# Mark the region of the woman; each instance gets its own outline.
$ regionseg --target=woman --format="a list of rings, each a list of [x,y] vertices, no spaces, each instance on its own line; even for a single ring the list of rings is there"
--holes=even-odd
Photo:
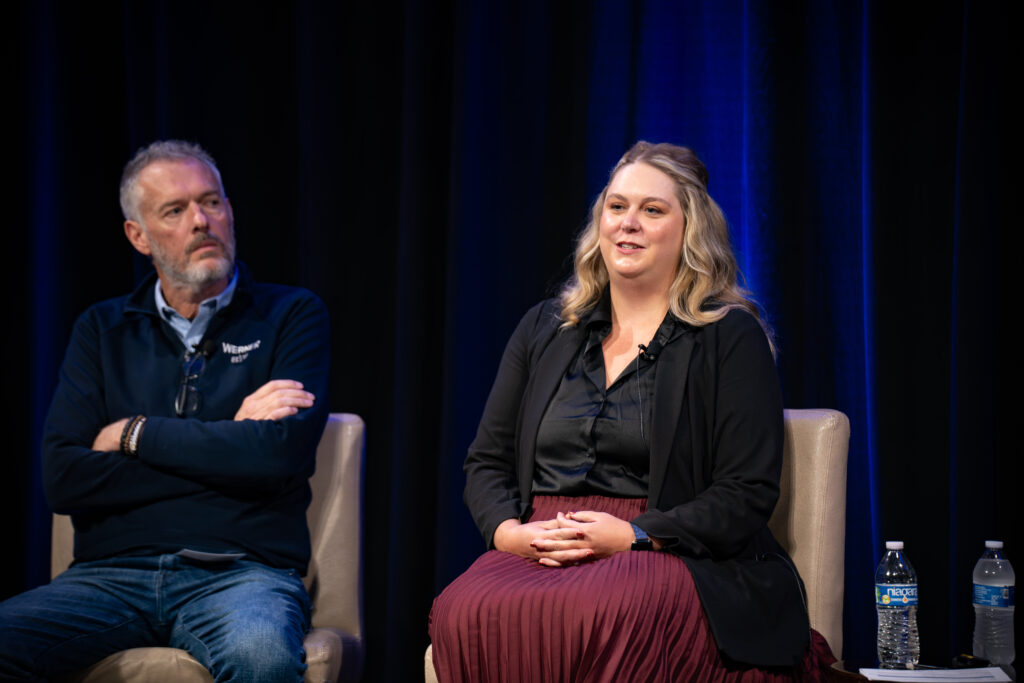
[[[490,550],[436,599],[430,621],[435,665],[441,681],[767,680],[817,676],[833,659],[823,639],[809,630],[802,584],[792,563],[766,526],[778,496],[783,436],[781,397],[773,360],[771,336],[746,292],[740,288],[724,215],[707,193],[707,170],[690,149],[638,141],[615,166],[576,245],[575,272],[557,300],[544,301],[525,315],[509,342],[466,463],[465,499]]]

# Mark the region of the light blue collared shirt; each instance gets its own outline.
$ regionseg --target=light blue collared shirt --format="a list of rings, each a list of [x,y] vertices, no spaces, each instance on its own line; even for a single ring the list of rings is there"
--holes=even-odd
[[[238,270],[236,266],[232,278],[226,288],[218,296],[207,299],[201,302],[195,318],[190,321],[180,314],[167,303],[162,293],[161,286],[161,281],[158,277],[155,289],[155,296],[156,308],[161,315],[170,325],[185,346],[186,351],[193,351],[201,340],[214,314],[219,310],[225,307],[231,302],[238,281]]]
[[[238,270],[236,266],[233,276],[225,290],[217,296],[202,301],[194,319],[190,321],[168,305],[162,293],[160,279],[158,278],[155,289],[156,306],[161,315],[170,325],[185,346],[186,351],[192,351],[201,340],[214,314],[231,303],[238,279]],[[184,548],[176,554],[202,562],[222,562],[246,557],[244,553],[208,553]]]

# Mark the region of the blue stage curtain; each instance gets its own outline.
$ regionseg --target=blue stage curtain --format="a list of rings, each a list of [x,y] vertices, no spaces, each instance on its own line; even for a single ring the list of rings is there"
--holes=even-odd
[[[1007,93],[1013,88],[1007,5],[994,2],[944,1],[916,7],[870,2],[641,1],[484,3],[468,1],[325,4],[302,2],[235,9],[192,1],[87,5],[19,2],[12,15],[6,84],[15,133],[5,282],[15,325],[3,336],[10,402],[4,421],[10,444],[0,497],[9,547],[0,598],[48,580],[48,513],[38,477],[38,438],[71,324],[89,303],[128,291],[150,268],[123,239],[116,192],[121,166],[134,150],[159,136],[197,139],[218,159],[236,214],[240,255],[261,279],[304,285],[322,295],[333,313],[332,410],[358,412],[368,421],[365,537],[368,680],[405,681],[418,677],[431,599],[484,549],[461,500],[462,464],[507,337],[526,308],[554,292],[570,270],[573,239],[616,159],[637,138],[693,147],[710,168],[710,191],[726,212],[744,277],[776,331],[786,406],[839,408],[851,417],[843,654],[853,665],[874,663],[873,572],[886,539],[903,539],[920,576],[923,661],[940,666],[971,647],[970,572],[986,538],[1003,538],[1010,558],[1024,562],[1013,517],[1019,480],[1010,474],[1010,427],[1009,371],[1010,263]]]

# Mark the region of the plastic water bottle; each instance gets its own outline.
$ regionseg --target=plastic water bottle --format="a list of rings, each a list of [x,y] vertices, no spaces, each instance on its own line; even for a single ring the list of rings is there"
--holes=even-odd
[[[917,619],[918,590],[916,573],[903,552],[903,541],[887,541],[885,553],[876,571],[875,578],[876,607],[878,619],[877,650],[880,668],[899,669],[914,669],[918,664],[920,653]]]
[[[1014,631],[1014,595],[1015,575],[1010,563],[1002,554],[1003,542],[988,540],[985,544],[985,550],[975,567],[973,575],[973,603],[976,616],[973,643],[973,655],[989,660],[993,665],[1009,665],[1015,660]]]

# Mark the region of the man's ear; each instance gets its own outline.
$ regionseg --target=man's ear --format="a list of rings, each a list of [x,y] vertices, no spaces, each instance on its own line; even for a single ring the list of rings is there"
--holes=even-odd
[[[138,222],[131,220],[126,220],[124,224],[124,230],[127,238],[132,245],[137,251],[146,256],[151,256],[151,251],[148,236]]]

